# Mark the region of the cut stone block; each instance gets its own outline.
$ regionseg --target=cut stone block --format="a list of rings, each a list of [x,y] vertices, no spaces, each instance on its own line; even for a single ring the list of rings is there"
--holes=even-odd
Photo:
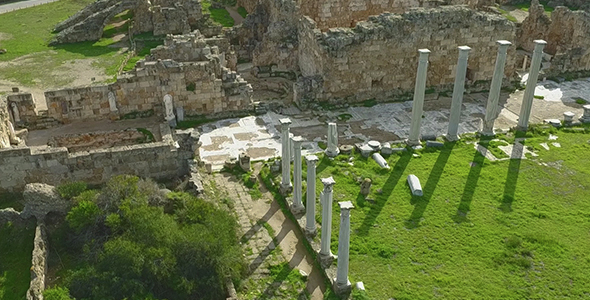
[[[442,148],[444,147],[444,143],[435,141],[427,141],[426,143],[426,147],[431,147]]]
[[[414,196],[423,196],[423,191],[419,180],[414,174],[411,174],[407,176],[407,181],[411,191]]]
[[[382,154],[377,153],[373,153],[372,158],[373,156],[373,158],[381,168],[390,169],[390,168],[387,162],[381,155]]]

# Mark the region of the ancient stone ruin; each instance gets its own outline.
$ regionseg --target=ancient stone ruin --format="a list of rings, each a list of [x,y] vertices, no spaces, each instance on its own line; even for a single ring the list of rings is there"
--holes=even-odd
[[[135,0],[99,0],[89,5],[68,19],[56,25],[55,30],[57,34],[52,42],[54,44],[70,43],[84,41],[94,41],[101,38],[104,28],[113,17],[122,12],[129,10],[133,13],[133,24],[130,28],[130,32],[135,33],[151,32],[155,35],[176,34],[187,34],[193,29],[197,29],[203,17],[201,9],[201,3],[197,0],[172,1],[166,0],[143,1]]]

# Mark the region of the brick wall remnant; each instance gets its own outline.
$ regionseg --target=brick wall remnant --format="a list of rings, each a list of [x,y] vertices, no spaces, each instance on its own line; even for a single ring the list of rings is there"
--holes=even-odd
[[[365,22],[360,22],[353,28],[333,28],[325,32],[318,31],[314,21],[309,18],[303,18],[299,28],[299,65],[302,76],[296,85],[297,102],[315,99],[322,101],[331,100],[335,101],[358,102],[370,99],[383,100],[393,100],[405,96],[404,100],[410,100],[416,75],[417,57],[417,49],[424,48],[431,49],[430,62],[426,86],[440,90],[451,90],[454,79],[454,61],[457,55],[457,47],[467,45],[473,49],[468,66],[467,87],[474,89],[487,89],[493,74],[495,57],[497,53],[496,40],[505,40],[514,41],[516,36],[516,27],[513,23],[498,15],[482,12],[459,6],[445,6],[433,9],[420,8],[401,14],[387,13],[371,17]],[[514,79],[514,49],[510,49],[505,74],[508,79]]]

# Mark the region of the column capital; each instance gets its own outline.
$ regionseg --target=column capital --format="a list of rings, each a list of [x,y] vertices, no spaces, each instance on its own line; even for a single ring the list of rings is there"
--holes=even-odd
[[[299,136],[294,136],[290,139],[296,144],[294,145],[299,145],[306,140],[303,137]]]
[[[279,119],[279,123],[284,127],[287,126],[287,127],[292,123],[290,119],[291,118],[281,118],[283,119]]]
[[[469,52],[471,49],[471,47],[467,46],[459,46],[458,48],[460,52],[460,53]]]
[[[544,40],[534,40],[533,43],[534,41],[535,45],[545,45],[548,43]]]
[[[428,49],[420,49],[418,50],[419,54],[419,61],[422,62],[428,62],[429,53],[430,54],[432,52]]]
[[[341,202],[338,202],[339,206],[341,210],[349,210],[354,208],[354,206],[351,201],[345,201]]]
[[[324,190],[326,191],[330,191],[331,192],[334,185],[336,183],[332,176],[327,178],[321,178],[321,181],[324,186]]]
[[[319,160],[319,158],[315,155],[309,155],[305,157],[307,164],[314,164],[318,162]]]
[[[513,44],[509,41],[505,40],[498,40],[496,43],[500,46],[507,47]]]

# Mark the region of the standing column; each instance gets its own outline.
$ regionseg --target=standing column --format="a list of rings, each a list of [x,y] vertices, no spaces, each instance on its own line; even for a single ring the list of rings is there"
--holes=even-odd
[[[458,129],[460,120],[462,103],[463,99],[465,81],[468,63],[468,58],[471,48],[467,46],[458,47],[459,51],[459,55],[456,72],[456,76],[454,86],[449,122],[447,135],[447,139],[450,141],[458,140]]]
[[[416,80],[413,102],[412,116],[412,120],[409,137],[407,141],[408,145],[420,145],[420,132],[421,122],[423,111],[423,106],[425,91],[427,73],[428,61],[430,50],[426,49],[419,49],[419,62]]]
[[[328,123],[327,147],[325,151],[326,155],[330,157],[334,157],[338,155],[339,154],[338,141],[338,137],[337,124],[335,123]]]
[[[304,140],[301,136],[296,136],[291,139],[294,149],[294,169],[293,178],[294,187],[293,198],[293,202],[291,206],[291,210],[294,215],[298,215],[302,213],[305,209],[302,203],[302,170],[301,149],[301,145]]]
[[[519,121],[517,127],[518,130],[526,131],[528,127],[529,120],[532,107],[532,103],[540,69],[543,52],[544,47],[546,46],[547,42],[543,40],[534,40],[535,46],[532,59],[531,64],[530,70],[524,94],[519,117]]]
[[[324,186],[324,188],[321,194],[322,215],[321,234],[321,247],[319,255],[320,261],[323,266],[329,266],[332,262],[334,257],[333,256],[330,249],[331,236],[332,214],[332,200],[333,187],[336,182],[331,176],[327,178],[322,178],[321,180]]]
[[[351,201],[344,202],[338,202],[341,210],[341,219],[339,235],[338,248],[337,276],[334,285],[335,292],[338,294],[345,294],[350,292],[351,288],[351,284],[348,279],[349,261],[350,233],[350,210],[354,207]]]
[[[508,47],[512,44],[511,42],[504,40],[497,41],[498,46],[498,50],[494,73],[493,76],[487,102],[485,117],[481,134],[486,135],[494,135],[493,129],[495,120],[498,115],[498,105],[501,87],[503,78],[507,52]]]
[[[284,118],[279,120],[281,125],[282,135],[281,144],[282,142],[282,151],[281,155],[282,169],[281,194],[285,194],[289,193],[292,188],[290,177],[290,142],[289,135],[290,131],[289,127],[292,121],[288,118]]]
[[[313,155],[308,155],[310,156],[306,156],[307,168],[307,185],[306,208],[306,222],[305,231],[308,236],[314,236],[317,234],[317,230],[315,220],[315,211],[316,189],[315,191],[316,183],[316,164],[319,160],[317,156]]]

